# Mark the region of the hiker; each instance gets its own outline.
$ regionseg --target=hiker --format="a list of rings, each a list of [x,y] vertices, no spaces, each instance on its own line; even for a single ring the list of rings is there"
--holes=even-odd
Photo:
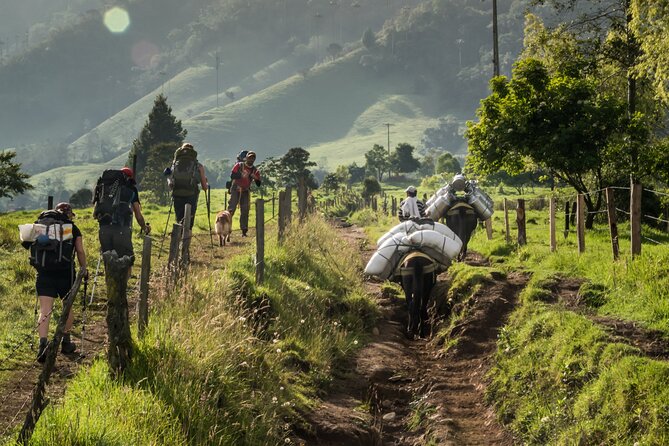
[[[86,280],[88,276],[86,257],[83,245],[83,240],[81,231],[72,221],[75,215],[70,204],[64,202],[56,205],[55,209],[42,212],[35,223],[46,226],[45,232],[38,236],[34,242],[24,242],[24,247],[29,248],[31,253],[30,259],[31,263],[37,270],[36,281],[36,293],[39,299],[40,311],[38,327],[39,343],[37,361],[43,363],[46,359],[48,340],[49,325],[55,298],[65,299],[73,285],[76,274],[73,258],[74,252]],[[73,325],[74,313],[70,311],[64,328],[64,332],[61,344],[61,352],[69,354],[76,351],[76,346],[71,340],[70,331]]]
[[[198,183],[205,192],[208,188],[208,183],[205,173],[204,167],[197,159],[197,153],[194,149],[192,144],[185,143],[175,151],[173,163],[171,168],[165,171],[169,173],[168,184],[172,192],[173,204],[177,221],[184,224],[185,204],[191,204],[191,211],[190,228],[192,229],[194,222],[200,190],[198,187]]]
[[[400,221],[416,218],[425,218],[425,205],[422,201],[417,199],[417,190],[414,186],[410,186],[405,190],[407,198],[400,203],[398,210],[398,217]]]
[[[231,177],[232,181],[230,189],[230,198],[228,206],[228,210],[232,216],[239,204],[240,209],[240,226],[243,238],[247,236],[250,205],[250,187],[253,180],[258,188],[261,184],[261,179],[259,170],[254,165],[256,154],[252,151],[248,151],[243,160],[236,163],[233,167],[231,173]]]
[[[142,215],[138,192],[134,178],[134,171],[127,166],[119,170],[105,170],[97,182],[94,194],[94,217],[99,221],[99,236],[101,252],[115,250],[119,258],[125,256],[129,256],[133,264],[135,259],[132,241],[132,214],[145,234],[150,234],[151,228]]]

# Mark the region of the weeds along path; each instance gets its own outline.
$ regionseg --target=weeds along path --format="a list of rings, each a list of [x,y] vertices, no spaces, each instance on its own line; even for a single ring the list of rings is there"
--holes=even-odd
[[[104,272],[102,264],[97,279],[94,301],[87,308],[83,358],[81,354],[82,307],[80,295],[76,298],[74,307],[75,317],[72,334],[73,340],[77,345],[77,351],[72,354],[58,354],[55,367],[46,390],[46,398],[49,404],[54,404],[64,395],[69,379],[74,376],[81,367],[90,365],[94,359],[106,350],[107,328],[105,323],[106,307],[106,297]],[[0,444],[14,435],[16,428],[22,425],[29,407],[33,391],[42,368],[34,359],[37,350],[30,350],[30,339],[20,346],[15,355],[0,365]],[[225,264],[227,260],[250,248],[255,236],[253,228],[247,238],[241,238],[235,232],[232,242],[224,247],[218,247],[216,240],[213,248],[208,234],[195,234],[191,246],[191,263],[194,268],[219,268]],[[134,317],[138,295],[139,261],[132,270],[133,274],[128,287],[128,299],[130,318]],[[160,288],[163,279],[155,260],[160,242],[154,239],[153,271],[150,286],[151,291]],[[90,296],[94,279],[92,270],[88,290]],[[50,325],[52,332],[57,322],[57,315],[52,318]],[[38,340],[36,332],[31,341],[36,345]],[[98,259],[89,259],[93,268]],[[155,292],[150,291],[150,301],[154,298]],[[167,253],[163,252],[161,259],[165,259]]]
[[[519,292],[528,280],[526,276],[518,274],[507,277],[494,277],[469,301],[466,315],[450,334],[461,339],[457,346],[445,355],[437,343],[424,340],[409,341],[404,334],[406,311],[402,300],[382,295],[379,283],[367,283],[368,291],[377,297],[382,314],[370,343],[344,369],[322,404],[306,417],[309,427],[300,435],[305,445],[331,446],[340,445],[405,446],[446,445],[512,445],[513,437],[498,424],[492,410],[484,402],[485,376],[496,348],[497,332],[514,306]],[[365,262],[374,253],[374,247],[369,245],[363,231],[357,227],[341,228],[342,239],[360,246]],[[441,275],[435,291],[445,293],[448,288],[445,275]],[[483,260],[470,257],[473,265],[485,265]]]
[[[580,288],[584,281],[580,279],[561,277],[550,289],[552,297],[552,303],[562,305],[567,309],[586,317],[606,331],[612,342],[620,342],[638,348],[646,357],[662,360],[669,360],[669,341],[663,332],[656,330],[651,330],[638,326],[636,322],[623,320],[607,316],[596,315],[593,310],[584,303],[582,297],[579,293]]]

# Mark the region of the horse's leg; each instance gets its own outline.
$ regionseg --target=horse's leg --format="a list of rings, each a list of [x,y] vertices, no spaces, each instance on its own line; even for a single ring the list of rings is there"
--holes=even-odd
[[[410,334],[413,336],[418,336],[419,332],[422,300],[423,273],[422,272],[423,268],[419,261],[413,262],[412,283],[412,304],[410,310]]]
[[[421,302],[421,331],[420,333],[422,337],[427,337],[429,333],[429,322],[428,308],[429,300],[431,293],[436,281],[436,276],[434,272],[423,275],[423,287]]]

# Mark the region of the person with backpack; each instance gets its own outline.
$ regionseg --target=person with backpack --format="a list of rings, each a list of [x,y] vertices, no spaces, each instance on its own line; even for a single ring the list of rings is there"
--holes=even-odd
[[[151,231],[151,227],[145,220],[142,214],[138,191],[134,179],[134,171],[127,166],[119,170],[105,170],[97,182],[94,194],[94,216],[99,222],[99,237],[101,252],[115,250],[119,257],[129,256],[134,264],[134,251],[132,243],[132,221],[133,215],[143,231],[147,236]]]
[[[197,152],[190,143],[184,143],[175,153],[173,163],[171,168],[167,170],[168,174],[168,184],[172,192],[173,204],[177,221],[183,223],[186,203],[191,205],[191,213],[190,228],[192,229],[194,222],[200,190],[198,183],[205,192],[208,188],[208,182],[205,173],[204,167],[197,159]]]
[[[47,356],[49,324],[55,298],[65,299],[73,285],[76,276],[73,255],[75,254],[85,279],[88,277],[86,255],[84,250],[82,234],[79,228],[73,223],[74,213],[70,204],[64,202],[56,205],[55,209],[42,212],[35,223],[42,231],[32,243],[24,241],[24,246],[30,249],[30,263],[37,270],[36,281],[36,292],[40,306],[40,313],[38,321],[39,344],[37,358],[38,362],[43,363]],[[76,346],[71,340],[70,331],[73,324],[74,314],[71,310],[67,319],[61,344],[61,352],[70,354],[76,351]]]
[[[261,183],[260,171],[254,166],[256,155],[254,151],[248,151],[245,156],[243,161],[237,162],[233,167],[231,173],[231,177],[230,198],[228,206],[228,210],[232,216],[239,204],[240,210],[240,226],[243,238],[247,236],[250,205],[250,189],[252,181],[259,187]]]

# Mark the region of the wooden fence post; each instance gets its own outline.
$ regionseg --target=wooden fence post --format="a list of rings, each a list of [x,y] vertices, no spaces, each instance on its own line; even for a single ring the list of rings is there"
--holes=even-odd
[[[48,196],[47,205],[47,209],[52,210],[54,206],[53,201],[54,201],[54,197],[50,195]]]
[[[182,236],[181,265],[184,270],[188,266],[190,259],[189,249],[191,244],[192,232],[190,223],[191,221],[191,205],[186,203],[185,208],[184,217],[182,231]]]
[[[264,277],[264,200],[260,199],[256,199],[256,253],[255,270],[256,284],[262,284]]]
[[[614,197],[614,190],[609,187],[606,190],[606,199],[607,205],[608,221],[610,232],[613,256],[614,260],[617,260],[619,257],[619,238],[618,233],[616,211]]]
[[[489,219],[486,219],[484,223],[485,223],[487,238],[488,240],[492,240],[493,236],[493,233],[492,222],[491,218],[487,218]]]
[[[387,215],[388,211],[388,203],[387,196],[388,195],[384,194],[383,207],[383,213]],[[668,227],[669,229],[669,224]]]
[[[142,255],[142,259],[140,279],[140,293],[137,306],[138,320],[138,336],[143,337],[145,328],[148,324],[148,303],[149,283],[151,263],[151,255],[152,241],[150,236],[144,236]]]
[[[504,205],[504,209],[505,231],[505,239],[507,244],[511,244],[510,228],[508,211],[509,211],[508,201],[507,198],[504,198],[503,207]]]
[[[178,223],[174,223],[171,235],[169,252],[168,261],[168,267],[174,272],[177,268],[179,256],[179,247],[181,240],[182,229],[182,225]]]
[[[631,241],[631,253],[632,257],[640,255],[641,251],[641,208],[642,188],[641,184],[631,184],[630,215]]]
[[[297,197],[298,199],[298,213],[300,222],[304,221],[307,211],[307,190],[306,183],[303,177],[300,177],[298,181]]]
[[[551,197],[549,203],[549,225],[550,247],[550,251],[555,253],[557,244],[556,237],[556,207],[557,203],[555,197]]]
[[[516,214],[517,224],[517,241],[519,246],[523,246],[527,243],[526,234],[525,202],[525,199],[518,199],[517,202]]]
[[[397,215],[397,201],[396,197],[393,196],[391,202],[392,200],[391,207],[391,216],[393,216]]]
[[[570,228],[570,203],[569,201],[565,201],[565,223],[564,238],[567,238]]]
[[[279,194],[278,219],[278,238],[279,242],[282,242],[285,234],[286,219],[285,214],[285,201],[286,191],[280,191]]]
[[[583,194],[578,194],[576,205],[577,205],[576,219],[577,241],[578,248],[578,252],[581,253],[585,252],[585,202]]]
[[[115,251],[107,251],[102,254],[105,266],[105,281],[107,289],[107,311],[106,320],[108,328],[108,347],[107,358],[110,369],[115,376],[120,376],[129,364],[132,356],[132,343],[128,313],[127,290],[128,275],[131,264],[131,259],[128,255],[119,258]]]
[[[576,223],[577,207],[577,201],[573,203],[572,204],[570,219],[570,222],[573,227]]]
[[[83,278],[83,271],[80,270],[77,275],[70,291],[63,303],[63,309],[53,339],[47,348],[45,361],[36,386],[33,391],[32,398],[32,402],[18,437],[18,443],[24,445],[29,444],[34,429],[46,405],[44,399],[44,393],[55,364],[57,355],[62,339],[65,325],[81,283]]]

